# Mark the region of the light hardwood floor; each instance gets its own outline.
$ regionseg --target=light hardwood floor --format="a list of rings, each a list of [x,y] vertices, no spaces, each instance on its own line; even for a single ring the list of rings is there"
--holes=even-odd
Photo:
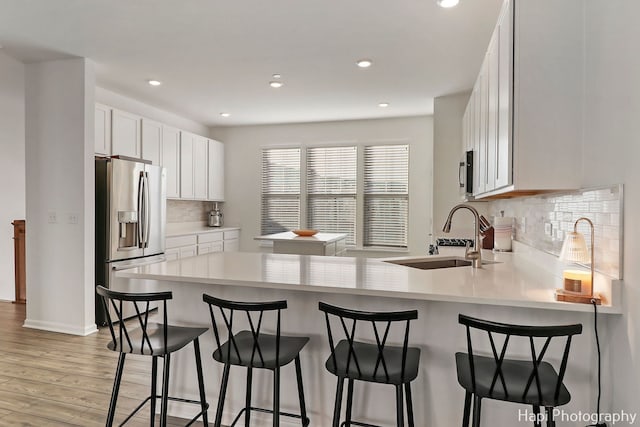
[[[99,333],[83,337],[36,330],[22,327],[25,316],[25,305],[0,302],[0,426],[53,426],[104,426],[117,362],[117,353],[107,350],[106,345],[110,338],[108,329],[102,328]],[[121,422],[128,413],[139,404],[140,398],[149,395],[150,373],[150,358],[131,355],[127,358],[118,401],[116,422]],[[141,412],[126,425],[136,427],[148,426],[148,409]],[[170,419],[170,426],[185,425],[182,419]],[[207,357],[203,354],[203,363],[206,369]],[[210,408],[209,413],[210,419],[214,412]]]

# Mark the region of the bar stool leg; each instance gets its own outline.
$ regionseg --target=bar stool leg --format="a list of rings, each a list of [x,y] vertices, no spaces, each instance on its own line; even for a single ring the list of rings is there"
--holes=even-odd
[[[222,414],[228,381],[230,368],[230,364],[224,364],[223,376],[219,395],[215,421],[214,426],[217,427],[221,427]]]
[[[245,410],[245,427],[250,427],[251,402],[252,382],[252,367],[247,367],[246,382]]]
[[[533,405],[533,412],[535,416],[534,427],[542,427],[541,425],[540,410],[540,406],[536,405]]]
[[[334,408],[334,413],[332,427],[339,427],[340,421],[340,417],[342,398],[344,382],[344,378],[338,377],[337,383],[336,398]]]
[[[347,427],[351,427],[352,408],[353,392],[354,384],[354,380],[350,378],[351,379],[348,379],[347,402],[346,412],[345,425]]]
[[[470,416],[471,410],[471,400],[472,396],[471,392],[466,391],[465,396],[464,412],[463,417],[462,427],[469,427]]]
[[[160,427],[167,427],[167,414],[169,381],[170,363],[171,354],[165,354],[164,357],[163,382],[163,388],[161,404],[161,412]]]
[[[474,398],[473,417],[473,427],[480,427],[481,411],[481,398],[475,394]]]
[[[547,423],[547,427],[556,427],[556,423],[553,416],[553,407],[546,407]]]
[[[194,341],[194,347],[196,363],[199,391],[201,406],[203,423],[205,427],[208,426],[208,415],[207,413],[208,405],[206,401],[206,396],[204,386],[204,382],[202,366],[200,350],[199,341],[198,337]]]
[[[155,419],[157,388],[157,360],[158,356],[153,356],[152,359],[151,395],[150,406],[150,426],[153,427],[155,424]]]
[[[302,375],[299,355],[295,357],[296,378],[297,376],[298,391],[300,404],[301,416],[302,427],[308,426],[309,422],[307,417],[305,399],[304,395]]]
[[[405,386],[405,396],[407,408],[408,426],[411,427],[415,427],[414,421],[413,410],[412,398],[411,391],[410,383],[406,383]]]
[[[396,396],[397,418],[397,426],[400,427],[404,427],[404,420],[403,397],[403,392],[402,385],[396,385]]]
[[[106,424],[109,427],[113,426],[113,423],[118,395],[119,389],[124,367],[126,353],[120,353],[117,366],[116,373],[114,381],[108,414]]]
[[[274,378],[273,401],[273,427],[279,427],[280,407],[280,368],[278,367],[274,369]]]

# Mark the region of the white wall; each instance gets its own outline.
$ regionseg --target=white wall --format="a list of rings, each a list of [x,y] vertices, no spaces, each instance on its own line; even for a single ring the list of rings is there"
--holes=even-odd
[[[14,219],[25,219],[25,138],[24,65],[18,61],[5,54],[0,50],[0,153],[0,193],[1,197],[0,206],[0,300],[14,300],[15,296],[14,289],[14,267],[13,228],[11,223]]]
[[[470,94],[464,93],[434,98],[434,158],[433,221],[433,237],[474,238],[474,217],[468,210],[461,210],[456,213],[452,223],[451,232],[447,235],[441,231],[452,207],[462,202],[459,185],[458,166],[462,158],[462,119]],[[488,219],[486,202],[473,202],[468,204],[474,207]]]
[[[209,130],[207,126],[179,115],[164,110],[118,93],[99,87],[95,87],[95,101],[118,109],[122,110],[178,128],[203,136],[208,136]]]
[[[27,317],[24,326],[82,335],[95,331],[94,310],[94,172],[93,118],[95,78],[92,64],[83,58],[29,64],[25,67],[26,96],[26,219],[29,228],[27,234]],[[49,212],[56,212],[57,223],[49,223]],[[74,214],[78,221],[74,225],[69,216]]]
[[[410,142],[409,249],[413,254],[426,254],[429,231],[431,227],[431,206],[433,150],[433,119],[429,116],[375,120],[367,120],[298,124],[212,128],[212,136],[225,143],[225,225],[241,225],[241,251],[257,251],[259,247],[252,237],[260,235],[260,148],[279,145],[290,145],[326,144],[356,141],[360,143],[406,139]]]
[[[606,365],[604,375],[612,384],[612,396],[604,396],[613,403],[613,410],[620,410],[640,412],[638,397],[640,393],[640,262],[640,229],[635,223],[640,207],[640,168],[637,163],[640,158],[640,57],[637,52],[640,30],[636,20],[640,15],[640,3],[636,0],[620,0],[613,2],[591,0],[586,3],[586,91],[583,166],[583,186],[624,183],[624,215],[627,219],[624,228],[624,269],[623,316],[611,316],[604,340],[611,357],[611,363]]]

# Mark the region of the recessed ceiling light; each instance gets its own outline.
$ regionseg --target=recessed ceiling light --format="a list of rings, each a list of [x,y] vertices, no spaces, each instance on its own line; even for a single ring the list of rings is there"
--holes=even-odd
[[[456,6],[459,2],[459,0],[437,0],[437,4],[441,7],[446,8],[450,8]]]
[[[362,59],[357,61],[357,66],[361,68],[368,68],[372,65],[372,61],[368,59]]]
[[[283,86],[283,82],[279,81],[272,81],[268,84],[273,88],[279,88]]]
[[[281,74],[274,74],[271,76],[275,79],[280,79],[282,77]]]
[[[162,84],[160,81],[156,80],[149,80],[148,83],[149,85],[154,86],[158,86]]]
[[[379,107],[384,108],[389,107],[390,104],[386,102],[382,102],[378,104]]]
[[[225,118],[230,117],[231,114],[226,112],[222,112],[221,114],[220,112],[220,116],[225,117]]]

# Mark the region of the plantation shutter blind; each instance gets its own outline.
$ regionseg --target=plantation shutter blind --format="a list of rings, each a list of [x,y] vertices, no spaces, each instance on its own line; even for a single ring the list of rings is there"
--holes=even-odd
[[[406,248],[408,237],[408,186],[409,150],[408,145],[379,145],[364,147],[364,227],[363,246],[376,246]]]
[[[300,228],[300,148],[279,148],[275,149],[262,149],[262,167],[261,234],[271,234]]]
[[[357,150],[355,146],[342,146],[338,147],[315,147],[307,149],[307,227],[329,233],[347,233],[346,241],[347,245],[355,245],[356,239],[356,208]]]

